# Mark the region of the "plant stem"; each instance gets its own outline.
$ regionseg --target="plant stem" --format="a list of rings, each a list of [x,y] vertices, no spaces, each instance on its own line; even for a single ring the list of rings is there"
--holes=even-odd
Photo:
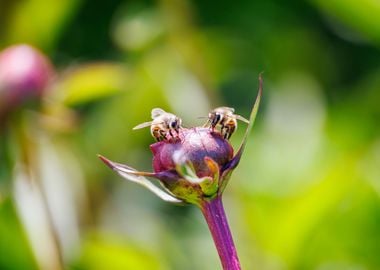
[[[205,218],[213,238],[216,247],[224,270],[241,270],[240,264],[230,230],[227,219],[222,202],[222,198],[219,196],[210,201],[203,201],[200,207]]]

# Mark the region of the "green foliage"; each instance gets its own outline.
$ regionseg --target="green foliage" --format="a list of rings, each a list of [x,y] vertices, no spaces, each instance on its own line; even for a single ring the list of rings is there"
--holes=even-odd
[[[56,68],[56,74],[41,104],[19,110],[0,124],[0,269],[40,269],[44,263],[30,239],[33,224],[42,224],[46,231],[38,237],[52,253],[44,259],[64,269],[218,269],[218,258],[208,231],[200,216],[190,208],[167,205],[140,187],[124,182],[99,162],[95,154],[101,154],[144,171],[151,171],[150,128],[132,131],[137,124],[151,120],[150,111],[157,106],[181,116],[186,127],[204,124],[204,119],[193,120],[206,115],[213,106],[233,106],[237,113],[247,118],[257,92],[257,76],[263,71],[264,89],[262,104],[239,167],[232,175],[225,196],[225,204],[243,269],[379,269],[380,217],[380,95],[379,6],[376,0],[352,1],[226,1],[173,0],[157,1],[52,1],[38,0],[24,1],[2,0],[0,4],[0,49],[14,43],[30,43],[48,55]],[[243,122],[230,140],[236,150],[243,136]],[[20,196],[19,183],[35,187],[23,191],[32,204],[25,203]],[[39,214],[27,215],[38,204]]]
[[[18,269],[37,269],[37,267],[34,260],[26,238],[25,234],[21,225],[17,217],[17,213],[13,204],[10,199],[4,199],[3,202],[0,198],[0,268],[3,269],[15,270]]]
[[[94,64],[82,67],[71,72],[71,74],[67,74],[60,82],[53,91],[58,91],[64,95],[63,99],[63,103],[72,106],[78,105],[107,97],[113,95],[119,91],[126,89],[131,80],[128,70],[120,65],[112,64]]]
[[[85,242],[82,250],[83,250],[80,261],[72,268],[86,270],[86,269],[99,270],[107,269],[111,267],[114,269],[149,269],[156,270],[163,269],[162,265],[160,266],[159,260],[147,251],[132,244],[126,245],[124,241],[117,240],[117,237],[107,236],[96,237]]]

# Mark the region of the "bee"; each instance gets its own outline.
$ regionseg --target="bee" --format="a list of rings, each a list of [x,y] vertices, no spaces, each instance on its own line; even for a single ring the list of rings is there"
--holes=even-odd
[[[174,137],[173,132],[174,130],[177,136],[181,127],[182,122],[181,118],[171,113],[166,112],[160,108],[153,108],[151,112],[152,121],[142,123],[134,127],[133,130],[144,128],[150,126],[151,133],[153,137],[154,137],[156,141],[162,141],[167,139],[168,132],[171,137]]]
[[[237,120],[244,121],[242,122],[249,123],[249,120],[248,120],[241,116],[236,114],[234,114],[234,108],[226,107],[218,107],[211,111],[208,116],[208,120],[205,125],[210,125],[212,132],[217,127],[215,126],[220,125],[220,130],[221,134],[225,139],[229,139],[237,127]]]

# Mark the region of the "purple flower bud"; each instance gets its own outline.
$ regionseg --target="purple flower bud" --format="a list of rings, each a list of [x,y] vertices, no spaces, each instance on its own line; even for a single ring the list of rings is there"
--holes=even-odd
[[[213,132],[208,128],[196,127],[198,128],[186,129],[181,129],[179,133],[179,138],[174,140],[163,141],[152,144],[150,147],[153,153],[153,166],[154,172],[159,173],[165,171],[176,170],[178,164],[192,164],[194,171],[199,178],[207,176],[213,177],[213,172],[210,171],[209,167],[205,161],[206,156],[217,163],[221,169],[233,158],[233,149],[229,142],[222,137],[219,133]]]
[[[51,78],[54,73],[51,63],[43,54],[36,49],[28,45],[14,45],[3,50],[0,54],[0,112],[5,111],[14,107],[31,98],[33,99],[40,98],[44,93]]]
[[[189,129],[183,128],[179,129],[178,134],[173,137],[169,137],[162,141],[154,143],[150,147],[153,154],[153,168],[154,172],[141,172],[123,164],[113,162],[100,155],[99,157],[104,163],[123,177],[129,180],[140,184],[148,188],[158,196],[166,201],[176,202],[174,203],[185,202],[195,204],[199,206],[208,200],[221,196],[227,184],[232,172],[236,167],[240,160],[255,119],[260,101],[262,86],[261,75],[259,79],[260,82],[259,93],[251,112],[250,119],[242,142],[235,155],[233,149],[229,141],[222,136],[221,133],[213,128],[197,127]],[[157,179],[162,183],[165,189],[166,193],[150,183],[145,177],[149,177]]]

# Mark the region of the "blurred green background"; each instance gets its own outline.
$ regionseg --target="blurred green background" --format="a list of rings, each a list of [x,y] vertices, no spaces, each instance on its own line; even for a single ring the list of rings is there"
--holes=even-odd
[[[216,250],[200,211],[193,206],[179,207],[163,202],[148,191],[120,178],[97,159],[97,153],[142,170],[151,171],[151,154],[148,145],[153,142],[148,129],[132,131],[132,126],[149,120],[152,107],[161,107],[181,116],[186,127],[204,124],[198,117],[206,115],[211,108],[223,105],[234,107],[239,114],[247,117],[257,92],[258,74],[264,70],[264,96],[255,127],[240,165],[233,175],[224,197],[225,205],[243,269],[286,269],[351,270],[380,269],[380,4],[379,0],[239,1],[163,0],[159,1],[83,0],[0,0],[0,49],[19,43],[29,43],[44,52],[54,64],[57,74],[49,92],[38,109],[24,109],[22,120],[1,131],[0,140],[0,269],[182,269],[219,269],[220,265]],[[231,140],[234,146],[239,144],[245,127],[243,123]]]

